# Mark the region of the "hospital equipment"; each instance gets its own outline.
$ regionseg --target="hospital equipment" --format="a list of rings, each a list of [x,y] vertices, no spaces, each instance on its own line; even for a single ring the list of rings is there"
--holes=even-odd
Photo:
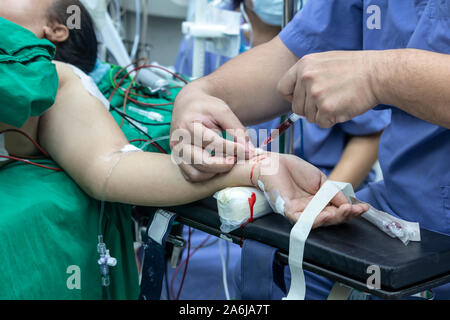
[[[227,10],[221,10],[218,6],[222,3],[217,1],[211,4],[206,0],[195,0],[195,17],[193,22],[187,21],[183,23],[182,30],[185,35],[194,39],[193,50],[193,64],[192,77],[195,79],[205,75],[205,54],[207,51],[223,56],[232,57],[237,56],[240,50],[241,18],[241,14]]]
[[[118,32],[107,10],[107,0],[82,0],[82,2],[87,8],[96,24],[96,28],[98,29],[98,34],[101,36],[103,43],[109,51],[114,57],[118,64],[123,67],[127,66],[128,70],[133,70],[133,59],[135,58],[139,44],[140,38],[141,0],[136,0],[136,7],[137,11],[136,16],[137,20],[136,33],[131,54],[128,53]],[[144,70],[138,74],[137,79],[139,81],[153,90],[167,89],[168,85],[167,81],[161,78],[149,70]]]

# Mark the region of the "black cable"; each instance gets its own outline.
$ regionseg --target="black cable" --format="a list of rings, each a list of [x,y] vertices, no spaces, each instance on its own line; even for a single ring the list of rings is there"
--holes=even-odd
[[[155,144],[158,145],[161,150],[165,150],[156,142],[155,142],[153,138],[147,133],[140,128],[129,119],[128,118],[128,117],[120,115],[125,120],[136,129],[148,138],[150,142]],[[113,106],[111,106],[112,110],[117,112]],[[121,114],[119,113],[118,113],[119,115]]]

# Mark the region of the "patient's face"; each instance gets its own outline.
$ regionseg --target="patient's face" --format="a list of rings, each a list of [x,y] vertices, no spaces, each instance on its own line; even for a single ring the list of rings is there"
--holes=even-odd
[[[54,0],[0,0],[0,16],[25,28],[34,33],[37,37],[42,38],[44,37],[43,29],[47,22],[47,12],[50,5]]]

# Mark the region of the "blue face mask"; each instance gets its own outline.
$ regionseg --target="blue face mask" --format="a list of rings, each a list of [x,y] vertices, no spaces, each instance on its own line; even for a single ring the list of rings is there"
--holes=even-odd
[[[284,0],[253,0],[253,10],[263,22],[269,25],[278,26],[282,26],[283,16]]]
[[[282,26],[283,17],[284,13],[284,0],[253,0],[253,10],[259,17],[262,21],[269,25],[278,26]],[[298,10],[302,9],[303,6],[306,2],[306,0],[299,0],[298,3]]]

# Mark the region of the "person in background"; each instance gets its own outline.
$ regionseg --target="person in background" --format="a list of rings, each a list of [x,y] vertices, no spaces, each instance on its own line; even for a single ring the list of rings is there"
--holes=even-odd
[[[370,111],[345,123],[326,129],[321,128],[316,124],[301,120],[293,126],[294,139],[293,148],[293,153],[318,167],[332,180],[351,182],[356,190],[376,180],[376,174],[373,167],[377,159],[379,138],[383,130],[390,122],[390,111]],[[270,41],[280,33],[283,16],[283,0],[236,0],[225,5],[225,9],[241,11],[247,18],[253,32],[242,35],[242,52],[252,47],[257,47]],[[214,270],[218,280],[221,268],[220,259],[214,260],[209,257],[219,254],[217,248],[212,247],[208,250],[200,251],[197,257],[193,259],[193,265],[190,270],[192,285],[196,286],[196,281],[202,281],[205,269]],[[176,66],[178,72],[188,75],[192,75],[192,39],[184,39],[181,44]],[[317,299],[323,297],[326,292],[320,288],[331,289],[333,283],[324,278],[308,273],[311,279],[307,299]],[[230,60],[207,52],[205,59],[205,65],[206,75],[215,71],[217,67]],[[260,134],[260,130],[265,130],[269,133],[280,125],[280,118],[275,119],[250,127]],[[230,265],[235,264],[235,275],[239,275],[240,261],[240,248],[234,245],[230,253]],[[236,297],[240,295],[240,281],[239,276],[232,287],[236,293]],[[196,237],[207,237],[202,233],[196,231]],[[308,2],[314,0],[300,2],[301,8]],[[272,298],[280,298],[282,293],[278,293]],[[289,279],[289,273],[287,269],[285,274]],[[205,283],[212,280],[204,279]],[[193,293],[198,294],[194,288]]]

